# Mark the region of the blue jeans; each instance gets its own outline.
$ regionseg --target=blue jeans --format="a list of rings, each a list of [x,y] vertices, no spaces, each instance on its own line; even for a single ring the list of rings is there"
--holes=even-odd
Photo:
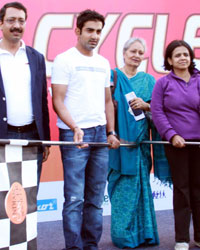
[[[64,196],[65,200],[63,208],[63,227],[65,239],[66,249],[81,250],[97,250],[99,241],[102,233],[102,206],[107,175],[108,161],[108,147],[90,147],[82,149],[79,149],[75,146],[60,146],[64,171]],[[107,142],[106,131],[106,127],[104,126],[91,127],[93,128],[84,129],[84,142]],[[60,141],[73,141],[73,132],[70,130],[66,130],[60,129]]]
[[[7,134],[7,138],[10,139],[14,139],[35,140],[39,140],[39,136],[37,130],[35,130],[27,132],[19,133],[11,131],[8,130]],[[40,178],[41,174],[42,167],[43,155],[43,150],[42,146],[38,146],[38,162],[37,179],[37,187],[39,187]]]

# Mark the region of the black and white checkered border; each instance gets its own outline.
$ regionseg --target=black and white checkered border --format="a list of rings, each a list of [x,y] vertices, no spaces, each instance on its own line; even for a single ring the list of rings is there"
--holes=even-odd
[[[37,249],[36,243],[37,231],[37,203],[36,199],[37,191],[37,151],[33,148],[28,147],[14,146],[7,145],[4,147],[0,147],[0,177],[1,175],[0,189],[0,250],[6,250],[4,249],[15,250],[33,250]],[[21,184],[26,192],[28,207],[26,218],[23,223],[19,224],[13,224],[7,216],[5,209],[5,198],[10,188],[15,181]]]

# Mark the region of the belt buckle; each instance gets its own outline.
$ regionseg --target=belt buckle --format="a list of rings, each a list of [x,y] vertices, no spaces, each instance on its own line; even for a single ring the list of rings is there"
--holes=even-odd
[[[17,132],[20,133],[22,132],[22,128],[18,127],[17,128]]]

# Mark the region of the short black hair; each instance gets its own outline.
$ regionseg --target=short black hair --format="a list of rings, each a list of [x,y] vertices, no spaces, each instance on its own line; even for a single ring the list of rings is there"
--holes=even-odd
[[[169,71],[173,69],[173,66],[170,65],[168,61],[168,58],[172,58],[172,54],[175,48],[182,46],[186,47],[188,49],[191,61],[189,68],[188,68],[190,73],[192,74],[195,67],[194,58],[194,53],[192,49],[188,43],[183,40],[173,40],[173,41],[169,43],[165,51],[164,62],[164,69]]]
[[[80,29],[81,32],[83,27],[85,23],[85,22],[90,21],[98,21],[102,22],[102,26],[103,28],[105,24],[105,20],[104,16],[97,12],[93,10],[93,11],[89,9],[87,9],[79,13],[78,18],[77,16],[77,20],[76,27]]]
[[[23,10],[25,13],[25,19],[27,19],[27,10],[26,8],[22,3],[18,2],[12,2],[5,4],[0,10],[0,21],[2,21],[2,23],[6,12],[7,7],[8,8],[15,8],[21,10]]]

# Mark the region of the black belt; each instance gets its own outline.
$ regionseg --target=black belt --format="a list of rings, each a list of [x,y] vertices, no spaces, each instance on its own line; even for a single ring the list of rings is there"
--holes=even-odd
[[[9,131],[20,133],[29,132],[36,129],[36,125],[34,121],[33,123],[27,125],[21,126],[13,126],[8,124],[7,126]]]

